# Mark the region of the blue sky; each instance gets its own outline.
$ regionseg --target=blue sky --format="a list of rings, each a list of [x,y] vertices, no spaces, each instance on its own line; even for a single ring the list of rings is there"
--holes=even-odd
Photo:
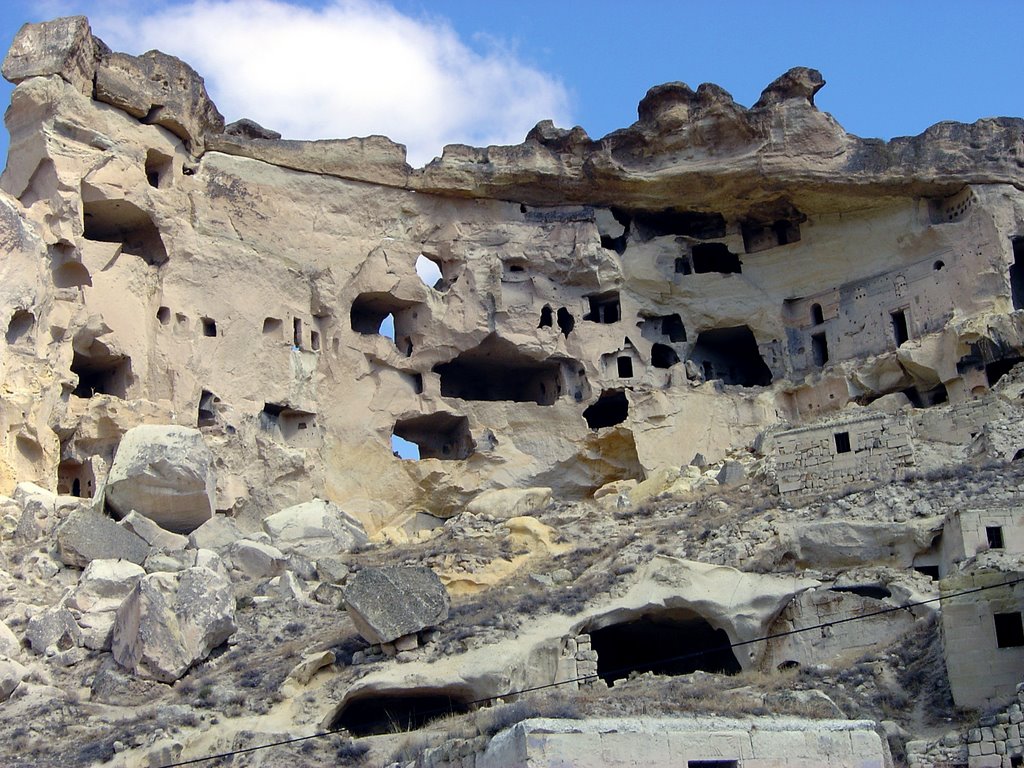
[[[252,116],[296,139],[384,133],[408,145],[414,165],[430,160],[446,142],[495,143],[519,141],[536,121],[550,117],[561,125],[581,124],[593,138],[635,121],[637,103],[651,85],[668,81],[717,82],[745,106],[753,103],[765,85],[793,65],[820,68],[828,83],[816,101],[854,134],[886,138],[917,133],[941,119],[972,121],[983,116],[1024,114],[1016,33],[1024,26],[1024,2],[711,2],[539,2],[535,0],[393,0],[388,4],[364,0],[291,1],[266,0],[6,0],[0,10],[0,43],[5,49],[21,22],[70,13],[90,15],[95,33],[117,49],[137,53],[153,46],[182,56],[200,71],[227,119]]]

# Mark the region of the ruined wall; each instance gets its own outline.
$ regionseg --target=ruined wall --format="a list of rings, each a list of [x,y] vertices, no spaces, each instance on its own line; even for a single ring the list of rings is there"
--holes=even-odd
[[[848,484],[879,481],[899,476],[915,463],[910,429],[906,415],[866,414],[856,417],[832,420],[823,425],[776,431],[771,434],[773,468],[781,494],[813,493],[838,489]]]
[[[940,589],[942,596],[942,630],[947,670],[955,703],[959,706],[980,708],[1005,701],[1015,695],[1024,661],[1024,584],[953,597],[947,597],[952,593],[1000,584],[1021,578],[1019,571],[976,570],[969,573],[958,573],[941,580]]]

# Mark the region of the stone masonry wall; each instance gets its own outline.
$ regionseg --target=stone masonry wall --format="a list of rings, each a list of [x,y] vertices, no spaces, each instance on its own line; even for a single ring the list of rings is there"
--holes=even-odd
[[[904,415],[871,414],[851,419],[837,420],[818,425],[775,432],[773,465],[780,493],[787,495],[813,494],[838,489],[852,483],[873,482],[899,476],[914,464],[914,453],[909,425]]]

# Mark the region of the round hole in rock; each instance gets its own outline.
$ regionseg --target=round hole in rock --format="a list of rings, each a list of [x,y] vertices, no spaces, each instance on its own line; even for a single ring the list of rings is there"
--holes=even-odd
[[[694,613],[684,610],[674,610],[650,614],[590,631],[592,648],[598,655],[598,675],[610,685],[614,680],[625,678],[632,672],[651,672],[662,675],[685,675],[699,670],[709,672],[735,674],[741,671],[741,667],[730,646],[730,641],[726,632],[712,627],[706,620]]]
[[[430,690],[387,693],[354,697],[343,704],[330,723],[329,730],[344,728],[357,737],[405,732],[422,728],[437,719],[470,711],[470,698],[434,689]]]

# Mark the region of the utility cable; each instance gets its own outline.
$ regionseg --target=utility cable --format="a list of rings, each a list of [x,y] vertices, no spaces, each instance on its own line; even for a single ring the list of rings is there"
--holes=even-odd
[[[1023,577],[1004,582],[972,588],[898,606],[893,606],[863,614],[833,620],[813,625],[678,655],[651,662],[646,662],[641,666],[660,666],[725,651],[817,630],[822,630],[845,624],[903,611],[945,600],[1005,587],[1011,587],[1024,582]],[[347,729],[340,727],[269,743],[166,764],[159,768],[176,768],[306,741],[337,734]],[[636,670],[641,664],[551,683],[534,686],[464,702],[467,707],[486,703],[501,699],[555,688],[566,685],[590,682],[600,678],[626,674]],[[453,714],[452,710],[439,708],[435,710],[425,710],[418,715],[436,715],[440,716]]]

